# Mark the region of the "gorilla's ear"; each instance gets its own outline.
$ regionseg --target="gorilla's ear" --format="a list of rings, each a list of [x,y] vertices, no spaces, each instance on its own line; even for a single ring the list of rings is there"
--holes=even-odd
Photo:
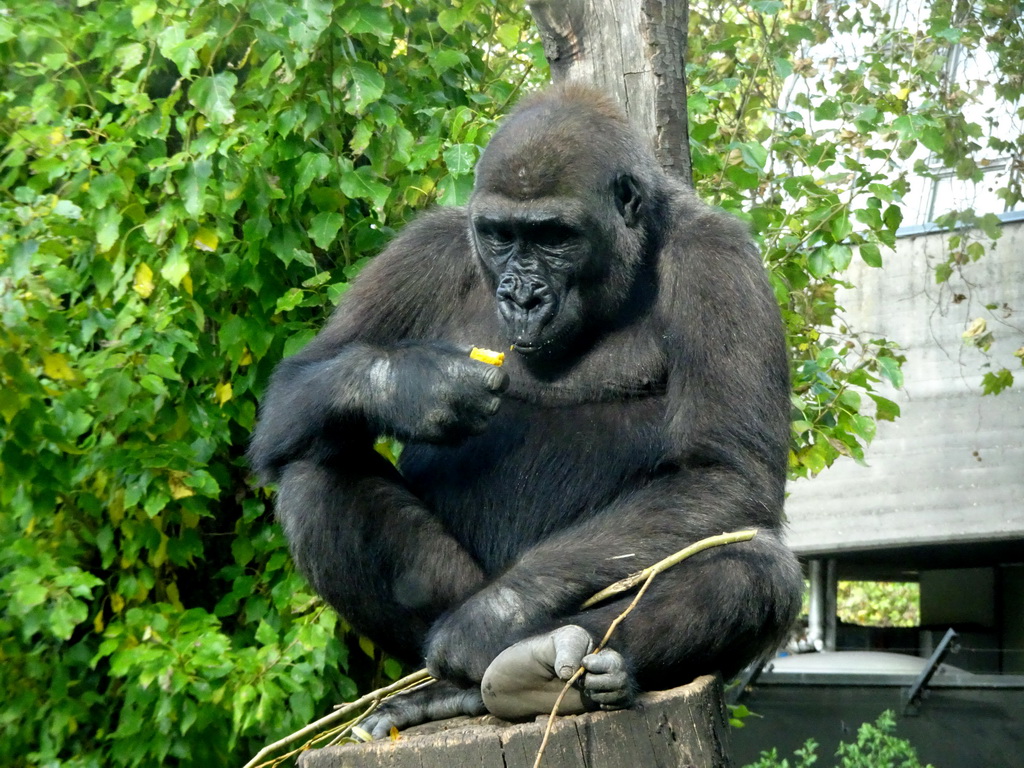
[[[620,174],[616,179],[613,186],[613,191],[617,208],[628,227],[635,227],[640,223],[643,200],[640,191],[635,179],[630,174]]]

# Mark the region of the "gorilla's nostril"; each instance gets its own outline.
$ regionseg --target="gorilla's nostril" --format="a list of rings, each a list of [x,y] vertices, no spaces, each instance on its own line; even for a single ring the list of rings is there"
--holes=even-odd
[[[516,303],[523,309],[527,311],[534,309],[541,304],[543,300],[542,296],[535,292],[531,292],[526,295],[516,299]]]

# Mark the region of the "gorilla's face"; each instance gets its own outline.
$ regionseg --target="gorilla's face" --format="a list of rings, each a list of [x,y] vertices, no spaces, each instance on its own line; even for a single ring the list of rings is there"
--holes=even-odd
[[[570,360],[578,349],[574,342],[587,335],[595,337],[615,323],[622,308],[628,305],[633,282],[644,257],[648,214],[641,185],[632,169],[639,165],[648,177],[656,173],[653,159],[631,149],[635,143],[620,120],[582,115],[537,105],[518,114],[495,133],[476,168],[476,181],[470,205],[472,239],[479,260],[496,293],[497,306],[510,343],[521,354],[540,360]]]
[[[505,327],[509,343],[522,355],[554,356],[570,342],[582,326],[583,312],[579,283],[587,280],[594,264],[593,234],[588,231],[588,223],[572,211],[547,202],[543,205],[499,200],[494,197],[482,196],[475,202],[472,220],[475,245],[481,262],[496,287],[497,306]]]

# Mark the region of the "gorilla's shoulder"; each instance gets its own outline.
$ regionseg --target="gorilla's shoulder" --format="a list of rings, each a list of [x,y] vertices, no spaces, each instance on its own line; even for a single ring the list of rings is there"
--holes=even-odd
[[[469,213],[466,207],[435,206],[418,213],[403,229],[396,240],[414,240],[439,244],[468,247],[469,243]]]
[[[396,235],[365,271],[377,276],[375,280],[392,276],[403,281],[431,280],[440,277],[451,280],[465,278],[474,273],[474,268],[469,230],[469,215],[466,207],[446,207],[438,206],[419,213]]]
[[[673,183],[670,188],[669,203],[671,211],[667,219],[669,223],[665,236],[664,246],[675,253],[692,252],[699,254],[712,267],[734,260],[749,262],[757,253],[749,226],[732,214],[719,208],[714,207],[699,199],[693,190],[681,183]],[[756,265],[760,268],[760,258],[755,258]]]

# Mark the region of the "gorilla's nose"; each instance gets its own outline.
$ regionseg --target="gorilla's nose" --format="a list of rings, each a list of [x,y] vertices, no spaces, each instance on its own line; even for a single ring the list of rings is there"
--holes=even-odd
[[[538,281],[524,280],[514,275],[505,275],[498,285],[497,294],[498,300],[511,302],[527,313],[546,302],[549,293],[544,285]]]

